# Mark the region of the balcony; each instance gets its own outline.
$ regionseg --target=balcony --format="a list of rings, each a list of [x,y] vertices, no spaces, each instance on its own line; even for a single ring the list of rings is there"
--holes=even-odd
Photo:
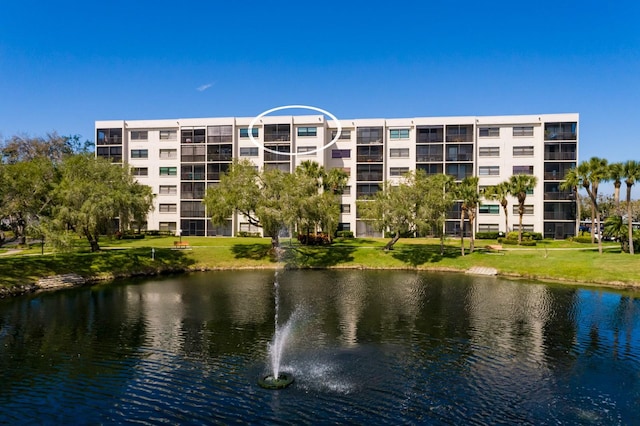
[[[575,151],[573,152],[545,152],[544,159],[545,160],[567,160],[574,161],[577,159],[577,155]]]
[[[574,215],[570,212],[566,211],[565,212],[559,211],[545,211],[544,214],[544,220],[562,220],[571,221],[575,220],[575,219]]]
[[[232,161],[233,157],[231,153],[221,153],[219,154],[208,154],[207,157],[207,161],[211,162],[224,161]]]
[[[446,161],[459,162],[469,161],[473,161],[473,154],[463,154],[451,155],[447,154]]]
[[[416,158],[416,162],[442,162],[444,157],[443,155],[418,155]]]
[[[373,154],[371,155],[358,155],[357,158],[357,162],[383,162],[383,155],[381,154]]]
[[[383,180],[383,173],[381,172],[357,172],[356,177],[357,181],[371,181],[378,182]]]
[[[565,201],[574,199],[574,194],[571,192],[564,191],[561,191],[557,192],[545,192],[544,195],[544,200],[561,200]]]
[[[552,131],[545,131],[545,140],[576,140],[577,136],[575,132],[569,131],[560,131],[556,132]]]

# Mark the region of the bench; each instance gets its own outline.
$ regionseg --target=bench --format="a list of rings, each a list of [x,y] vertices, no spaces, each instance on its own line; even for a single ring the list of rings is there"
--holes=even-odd
[[[189,248],[189,243],[185,241],[174,241],[174,248],[179,249],[185,249]]]
[[[494,245],[489,245],[485,246],[487,253],[500,254],[504,254],[504,251],[502,245],[496,244]]]

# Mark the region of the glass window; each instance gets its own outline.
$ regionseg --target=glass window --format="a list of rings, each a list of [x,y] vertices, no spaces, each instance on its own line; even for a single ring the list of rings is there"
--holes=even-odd
[[[160,176],[177,176],[177,167],[160,167],[159,172]]]
[[[248,128],[240,128],[239,135],[240,133],[240,138],[248,138],[249,136],[248,132]],[[252,136],[255,138],[257,138],[259,134],[259,129],[255,127],[252,127]]]
[[[159,204],[159,212],[162,213],[173,213],[177,212],[177,204]]]
[[[133,170],[133,175],[136,176],[148,176],[148,168],[144,167],[134,167]]]
[[[391,167],[390,170],[390,176],[401,176],[409,172],[409,167]]]
[[[529,156],[533,156],[534,154],[534,147],[532,146],[514,146],[513,149],[513,156],[516,157]]]
[[[409,148],[391,148],[390,151],[390,158],[408,158],[409,156]]]
[[[357,144],[383,144],[383,127],[361,127],[357,129]]]
[[[479,213],[482,214],[499,214],[500,212],[500,205],[496,204],[481,204],[479,207]]]
[[[131,140],[147,140],[148,138],[148,131],[137,131],[133,130],[130,132],[131,138]]]
[[[159,188],[159,194],[162,195],[176,195],[177,193],[177,185],[160,185]]]
[[[500,135],[500,128],[498,127],[480,127],[479,130],[479,136],[482,137],[499,137]]]
[[[533,215],[534,213],[534,206],[532,205],[524,205],[524,214],[527,215]],[[519,215],[519,205],[513,205],[513,214],[515,215]]]
[[[148,150],[146,149],[132,149],[131,152],[131,157],[132,159],[136,158],[138,159],[142,158],[144,159],[148,158]]]
[[[206,131],[203,127],[203,129],[185,129],[181,130],[181,143],[205,143],[205,135]]]
[[[341,204],[340,207],[340,212],[346,214],[351,213],[351,205],[349,204]]]
[[[333,149],[332,152],[332,158],[350,158],[350,149]]]
[[[176,222],[159,222],[159,229],[160,231],[176,233],[177,227]]]
[[[317,136],[317,127],[298,127],[297,130],[297,136],[302,137],[313,137]]]
[[[339,139],[340,140],[350,140],[351,138],[351,130],[348,130],[342,129]],[[331,136],[332,134],[332,140],[335,139],[335,138],[337,134],[337,130],[332,130]]]
[[[259,155],[259,151],[258,147],[242,147],[239,149],[239,153],[241,157],[247,156],[250,157],[255,157]]]
[[[391,129],[390,132],[390,139],[408,139],[410,133],[409,129]]]
[[[497,176],[500,174],[500,170],[499,166],[480,166],[479,169],[479,175],[482,176]]]
[[[211,126],[207,127],[207,142],[209,143],[232,142],[232,137],[233,131],[231,125],[218,125],[216,126]]]
[[[500,155],[500,148],[498,147],[480,147],[479,150],[478,155],[481,157],[499,157]]]
[[[177,157],[177,149],[160,149],[159,151],[159,155],[160,159],[176,159]]]
[[[298,146],[297,149],[297,153],[302,154],[308,153],[308,152],[316,150],[318,148],[315,146]],[[311,154],[305,154],[308,155],[314,155],[317,153],[313,153]]]
[[[479,224],[478,227],[478,232],[499,232],[499,225],[497,224]]]
[[[516,137],[528,137],[533,136],[533,126],[516,126],[514,127],[513,128],[513,136]]]
[[[513,175],[524,174],[529,175],[533,175],[534,173],[534,166],[513,166]]]
[[[160,140],[177,140],[177,131],[175,130],[160,130],[159,135]]]

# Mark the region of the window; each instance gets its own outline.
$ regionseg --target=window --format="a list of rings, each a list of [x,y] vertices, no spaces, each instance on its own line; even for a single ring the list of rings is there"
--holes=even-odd
[[[176,213],[177,211],[177,204],[159,204],[159,212],[162,213]]]
[[[122,145],[122,129],[118,128],[112,128],[110,129],[98,129],[97,132],[96,145]]]
[[[417,145],[416,150],[416,162],[439,162],[443,161],[444,157],[443,152],[443,145],[441,144],[437,145],[434,144],[430,145]]]
[[[205,164],[191,164],[189,165],[181,165],[181,180],[205,180]]]
[[[528,137],[533,136],[533,126],[516,126],[514,127],[513,128],[513,136],[516,137]]]
[[[513,175],[525,174],[526,175],[533,175],[534,173],[534,167],[532,166],[513,166]]]
[[[177,231],[177,227],[176,222],[159,222],[159,230],[165,232],[169,232],[174,233]]]
[[[313,137],[317,136],[317,127],[298,127],[297,130],[297,136],[302,137]]]
[[[213,145],[207,145],[207,161],[231,161],[233,156],[232,152],[233,146],[232,144],[217,144]],[[196,146],[195,148],[202,148]],[[201,161],[200,159],[195,161]]]
[[[390,170],[390,176],[401,176],[409,172],[409,167],[391,167]]]
[[[181,217],[205,217],[205,208],[204,204],[200,201],[182,201],[180,204],[180,213]]]
[[[266,142],[283,141],[290,141],[290,124],[274,124],[272,125],[264,125],[264,139]]]
[[[130,138],[132,141],[135,140],[148,140],[148,131],[134,131],[132,130],[130,134],[131,135]]]
[[[446,174],[452,176],[456,180],[461,180],[465,178],[465,177],[469,177],[473,175],[473,166],[470,164],[447,164],[446,169]]]
[[[380,189],[379,184],[357,184],[357,192],[356,197],[359,199],[368,199],[373,197]]]
[[[408,158],[409,156],[409,148],[394,148],[390,149],[390,158]]]
[[[390,132],[390,139],[408,139],[410,133],[409,129],[391,129]]]
[[[500,148],[498,147],[480,147],[479,150],[478,155],[481,157],[499,157],[500,155]]]
[[[205,155],[206,149],[204,145],[185,145],[187,146],[182,146],[181,151],[181,162],[200,162],[205,161]]]
[[[239,150],[239,155],[242,157],[254,157],[258,156],[259,152],[259,151],[258,147],[241,147]]]
[[[146,149],[132,149],[131,152],[131,157],[132,159],[136,158],[141,159],[139,158],[144,158],[144,159],[148,158],[148,150]]]
[[[177,176],[177,167],[160,167],[159,172],[160,176]]]
[[[177,186],[175,185],[160,185],[159,188],[159,194],[162,195],[176,195],[177,193]]]
[[[350,223],[338,223],[337,231],[350,231]]]
[[[349,204],[341,204],[340,207],[340,212],[343,213],[347,214],[351,213],[351,205]]]
[[[479,224],[478,227],[478,232],[499,232],[499,225],[497,224]]]
[[[375,146],[361,146],[357,147],[357,162],[383,162],[383,147],[379,145]]]
[[[357,144],[383,144],[383,127],[362,127],[357,129]]]
[[[181,199],[203,199],[205,192],[205,182],[181,182]]]
[[[351,195],[351,186],[348,185],[343,188],[342,195]]]
[[[446,128],[446,142],[473,142],[473,133],[471,125],[447,125]]]
[[[339,139],[340,140],[350,140],[351,138],[351,131],[342,129]],[[332,130],[331,136],[332,134],[332,140],[335,139],[335,138],[337,134],[337,130]]]
[[[523,232],[534,232],[534,225],[523,224],[522,227]],[[516,225],[515,227],[517,230],[518,226],[518,225]]]
[[[357,164],[357,181],[383,181],[383,164]]]
[[[446,161],[473,161],[474,155],[474,146],[470,144],[455,144],[447,146],[446,155]]]
[[[417,143],[440,143],[444,141],[443,132],[443,126],[436,126],[434,127],[425,127],[417,129]]]
[[[300,154],[304,154],[317,149],[317,147],[315,146],[301,146],[297,147],[297,153]],[[314,155],[317,153],[312,153],[310,154],[305,154],[308,155]]]
[[[144,167],[134,167],[132,172],[134,176],[148,176],[148,168]]]
[[[500,212],[500,205],[496,204],[482,204],[479,206],[479,210],[478,210],[480,214],[499,214]]]
[[[559,122],[557,123],[545,123],[544,140],[577,140],[577,122]]]
[[[177,157],[177,149],[160,149],[159,154],[160,159],[176,159]]]
[[[499,176],[500,174],[500,170],[499,166],[480,166],[479,169],[479,175],[482,176]]]
[[[219,125],[215,126],[207,126],[207,142],[211,143],[232,142],[233,136],[232,138],[233,131],[231,125]]]
[[[205,129],[182,129],[181,132],[181,143],[205,143]]]
[[[177,140],[177,131],[175,130],[160,130],[159,135],[160,140],[173,140],[173,141]]]
[[[533,156],[534,154],[534,147],[532,146],[514,146],[513,149],[513,156],[516,157],[529,156]]]
[[[443,165],[441,164],[419,164],[415,167],[419,170],[423,170],[427,175],[442,174],[443,172]]]
[[[216,163],[212,164],[207,164],[207,180],[220,180],[221,176],[228,171],[230,164],[228,163]]]
[[[479,130],[479,136],[482,137],[499,137],[500,135],[500,128],[498,127],[480,127]]]
[[[240,136],[240,138],[249,138],[248,128],[240,128],[239,134]],[[252,136],[255,138],[257,138],[259,134],[259,129],[255,127],[252,127]]]
[[[527,215],[533,215],[534,213],[534,206],[532,205],[524,205],[524,214]],[[519,205],[513,205],[513,214],[515,215],[519,215]]]
[[[332,158],[350,158],[350,149],[333,149],[332,152]]]

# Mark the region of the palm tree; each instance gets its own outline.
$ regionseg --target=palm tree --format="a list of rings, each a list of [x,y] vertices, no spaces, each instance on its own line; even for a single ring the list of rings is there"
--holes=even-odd
[[[627,227],[624,222],[621,216],[617,215],[612,215],[605,220],[604,226],[604,230],[603,234],[616,240],[620,242],[622,252],[626,252],[629,251],[627,246],[628,242],[626,238]]]
[[[620,190],[622,182],[622,178],[624,177],[624,167],[622,163],[613,163],[608,166],[608,179],[613,181],[614,185],[614,201],[617,215],[622,216],[620,208]]]
[[[519,174],[511,176],[510,181],[510,192],[517,197],[519,205],[518,211],[519,213],[519,221],[518,244],[521,244],[522,240],[522,220],[524,213],[524,207],[527,193],[533,190],[537,183],[537,177],[530,175]]]
[[[493,186],[487,188],[484,193],[485,198],[499,201],[503,209],[505,216],[505,236],[509,233],[508,220],[508,200],[507,198],[510,194],[510,185],[508,181],[505,181]]]
[[[634,254],[632,218],[631,197],[631,190],[633,185],[640,180],[640,162],[633,160],[629,160],[623,164],[623,176],[625,177],[626,191],[627,213],[628,233],[629,253]]]
[[[470,252],[473,253],[474,249],[474,223],[480,198],[478,191],[478,184],[479,178],[474,176],[475,177],[465,177],[458,186],[457,191],[457,196],[461,201],[461,215],[460,219],[461,237],[461,252],[463,257],[465,255],[464,244],[464,219],[465,214],[469,220],[471,230],[470,247]]]
[[[578,189],[582,184],[581,179],[576,170],[576,168],[572,168],[566,173],[564,182],[561,183],[560,188],[562,190],[571,190],[575,197],[576,205],[576,220],[575,235],[578,236],[579,235],[580,221],[581,217],[580,208],[581,203],[579,197]]]
[[[608,160],[597,157],[593,157],[586,163],[587,173],[587,181],[590,182],[590,186],[585,187],[592,203],[593,211],[592,215],[595,214],[595,226],[598,233],[598,245],[599,253],[602,254],[602,239],[600,233],[600,214],[597,197],[598,193],[599,183],[601,182],[608,181],[609,175]],[[592,225],[592,236],[595,228]],[[582,167],[582,162],[578,168]]]

